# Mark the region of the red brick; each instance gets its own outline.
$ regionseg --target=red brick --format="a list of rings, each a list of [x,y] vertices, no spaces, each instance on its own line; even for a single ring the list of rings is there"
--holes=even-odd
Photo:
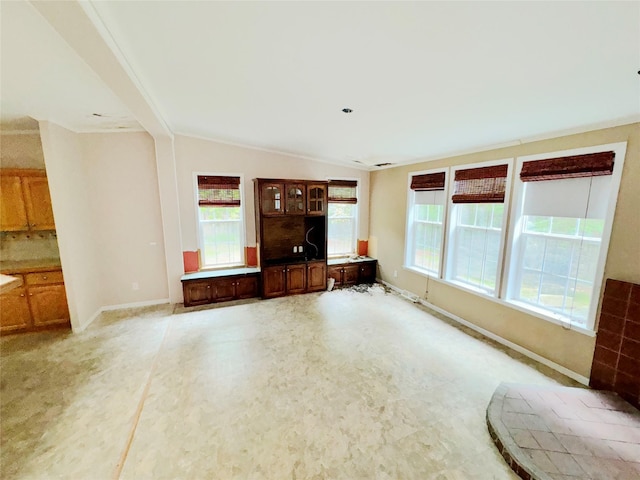
[[[614,387],[616,392],[620,393],[624,398],[631,397],[631,398],[636,397],[640,394],[640,380],[636,378],[629,376],[619,372],[616,376],[616,379]]]
[[[602,330],[597,333],[597,338],[596,345],[618,352],[620,348],[622,337],[620,334],[616,335],[605,330]]]
[[[627,310],[628,302],[624,300],[620,300],[613,297],[609,297],[605,295],[602,305],[602,312],[624,318]]]
[[[635,378],[636,378],[640,384],[640,360],[633,359],[624,355],[620,355],[617,368],[618,371]]]
[[[612,333],[621,334],[624,326],[624,318],[615,316],[604,313],[602,313],[599,322],[598,326],[598,330],[606,330]]]
[[[629,303],[626,315],[626,319],[633,322],[638,323],[640,324],[640,303],[636,303],[632,302],[630,303]]]
[[[592,365],[590,384],[591,386],[603,389],[608,389],[612,388],[614,384],[615,374],[615,369],[611,367],[601,363],[594,361]]]
[[[635,303],[640,304],[640,285],[636,284],[633,284],[632,289],[630,296],[630,301]]]
[[[627,321],[624,330],[623,336],[625,338],[640,342],[640,323],[630,322],[632,321]]]
[[[612,368],[616,368],[619,354],[612,350],[607,349],[598,345],[595,350],[594,357],[594,361],[596,361]]]
[[[631,292],[633,284],[626,282],[610,279],[606,280],[605,293],[605,297],[611,297],[627,301]]]
[[[624,338],[622,342],[621,350],[620,350],[622,354],[632,358],[636,360],[640,360],[640,343],[632,340],[628,338]]]

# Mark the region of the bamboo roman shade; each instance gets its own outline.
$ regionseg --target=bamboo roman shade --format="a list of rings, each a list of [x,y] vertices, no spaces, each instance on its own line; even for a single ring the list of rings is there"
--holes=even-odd
[[[610,175],[613,171],[615,153],[612,151],[590,154],[578,155],[548,159],[528,161],[523,163],[520,177],[523,182],[553,180]]]
[[[454,178],[454,193],[452,197],[452,203],[504,203],[506,183],[508,168],[507,164],[502,165],[456,170]]]
[[[345,180],[330,180],[328,190],[328,201],[334,203],[357,204],[357,181]]]
[[[199,206],[211,206],[234,207],[240,206],[240,177],[212,176],[198,176],[198,202]]]
[[[417,191],[427,191],[444,190],[445,186],[445,172],[438,172],[429,174],[413,175],[411,180],[410,189]]]

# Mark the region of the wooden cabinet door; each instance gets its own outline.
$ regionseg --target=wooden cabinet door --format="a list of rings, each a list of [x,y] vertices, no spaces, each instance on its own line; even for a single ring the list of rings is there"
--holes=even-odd
[[[329,266],[328,269],[328,276],[329,278],[333,278],[335,281],[335,286],[340,286],[342,283],[342,277],[343,267],[340,265],[336,266]]]
[[[253,275],[252,276],[240,277],[236,279],[236,297],[240,299],[251,298],[258,296],[258,277]]]
[[[371,283],[375,282],[376,268],[376,262],[365,262],[360,265],[359,279],[359,283]]]
[[[286,213],[292,215],[304,215],[306,210],[305,200],[306,192],[305,185],[300,183],[292,183],[290,184],[285,184],[286,200]]]
[[[218,278],[211,280],[214,287],[214,294],[213,301],[223,301],[234,300],[236,293],[236,279],[232,277],[230,278]]]
[[[284,184],[276,183],[264,183],[261,185],[260,198],[260,205],[262,213],[264,216],[280,215],[284,214],[285,208],[285,199]]]
[[[309,184],[307,187],[307,215],[325,215],[327,206],[327,186],[323,184]]]
[[[55,226],[47,177],[35,176],[33,177],[22,177],[26,210],[30,230],[54,230]]]
[[[327,275],[327,271],[325,262],[314,262],[307,265],[307,291],[320,291],[326,289]]]
[[[33,322],[34,326],[38,326],[61,323],[69,323],[69,313],[64,285],[47,285],[45,286],[29,287],[29,301],[33,318]]]
[[[210,280],[205,281],[191,281],[183,283],[184,305],[187,307],[211,303],[213,296]]]
[[[23,194],[23,188],[20,176],[0,176],[0,231],[24,231],[28,230],[28,223],[26,209]]]
[[[276,266],[274,267],[267,267],[262,270],[263,297],[270,298],[285,295],[286,291],[286,268],[283,266]]]
[[[343,285],[353,285],[358,283],[359,275],[359,266],[356,264],[343,265]]]
[[[306,290],[306,264],[300,264],[298,265],[291,265],[287,266],[287,293],[293,294],[300,293],[304,293]]]
[[[16,288],[13,291],[0,295],[0,332],[7,332],[25,328],[31,326],[31,315],[25,288]]]

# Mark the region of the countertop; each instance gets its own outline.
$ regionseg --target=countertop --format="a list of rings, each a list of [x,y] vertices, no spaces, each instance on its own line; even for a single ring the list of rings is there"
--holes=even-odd
[[[260,272],[260,268],[254,267],[246,267],[242,268],[239,268],[223,270],[217,270],[203,271],[191,273],[186,274],[181,277],[181,281],[204,279],[213,278],[224,277],[238,275],[244,275],[255,274]]]
[[[21,286],[23,282],[21,277],[14,277],[6,275],[0,274],[0,295],[20,286]]]
[[[45,259],[14,261],[0,261],[0,273],[7,274],[17,274],[46,271],[59,269],[61,268],[60,259],[58,258],[45,258]]]
[[[359,263],[366,262],[375,261],[376,259],[366,256],[359,256],[354,258],[347,257],[333,258],[328,260],[327,263],[328,266],[337,265],[348,263]]]

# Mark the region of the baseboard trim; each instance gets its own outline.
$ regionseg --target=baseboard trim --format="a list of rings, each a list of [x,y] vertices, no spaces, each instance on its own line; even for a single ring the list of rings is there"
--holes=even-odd
[[[159,299],[147,301],[127,303],[125,304],[111,305],[101,307],[101,312],[133,308],[137,308],[142,307],[169,304],[170,302],[169,297],[164,299]]]
[[[570,370],[565,367],[537,354],[498,335],[474,324],[437,306],[432,304],[405,290],[403,290],[379,278],[378,281],[407,299],[416,302],[445,316],[473,330],[490,339],[495,341],[544,365],[555,370],[572,379],[584,385],[589,386],[589,378]]]
[[[79,333],[84,331],[93,321],[99,317],[102,312],[102,308],[99,308],[87,321],[82,323],[77,329],[72,328],[72,332],[75,333]]]

